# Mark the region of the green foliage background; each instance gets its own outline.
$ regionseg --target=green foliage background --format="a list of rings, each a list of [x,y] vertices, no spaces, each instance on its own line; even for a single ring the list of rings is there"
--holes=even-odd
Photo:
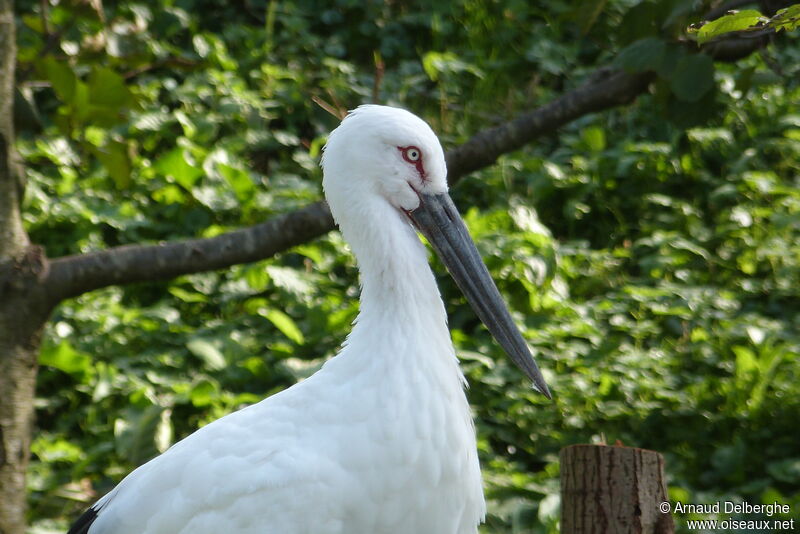
[[[246,1],[236,5],[210,0],[124,1],[106,4],[101,16],[90,4],[76,0],[50,4],[44,17],[39,2],[18,2],[22,93],[18,144],[29,169],[24,219],[33,239],[52,257],[122,245],[219,234],[304,205],[321,197],[319,154],[327,133],[338,122],[310,100],[314,95],[344,109],[372,100],[409,108],[428,119],[449,148],[479,130],[549,101],[583,81],[597,67],[613,63],[630,70],[657,69],[655,89],[630,106],[584,118],[465,179],[452,191],[484,256],[539,359],[556,398],[552,404],[535,395],[483,329],[447,275],[439,276],[475,414],[490,513],[482,533],[558,532],[558,450],[566,444],[605,441],[660,450],[666,456],[671,499],[699,503],[733,499],[791,503],[794,517],[800,514],[800,451],[795,424],[800,411],[800,177],[800,46],[791,33],[767,53],[724,67],[673,43],[699,12],[693,2],[596,1],[587,3],[455,0],[432,7],[403,2]],[[42,353],[30,484],[33,532],[55,532],[136,466],[203,424],[282,389],[313,372],[336,351],[357,311],[357,272],[339,235],[334,233],[268,261],[164,282],[110,288],[66,302],[54,312]],[[53,46],[44,29],[61,34]]]

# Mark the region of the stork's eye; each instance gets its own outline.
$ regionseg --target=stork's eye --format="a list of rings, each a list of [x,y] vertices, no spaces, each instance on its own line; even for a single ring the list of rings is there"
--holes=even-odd
[[[418,162],[421,158],[421,150],[414,146],[412,146],[401,148],[404,159],[409,162],[414,163]]]

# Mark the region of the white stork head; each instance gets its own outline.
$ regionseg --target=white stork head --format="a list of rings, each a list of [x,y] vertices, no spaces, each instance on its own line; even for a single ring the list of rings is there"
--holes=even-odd
[[[438,139],[427,123],[406,110],[384,106],[366,105],[353,110],[330,135],[323,156],[323,186],[334,217],[342,228],[379,224],[382,216],[393,208],[416,227],[430,242],[480,318],[511,358],[533,382],[536,389],[549,398],[550,394],[542,376],[521,334],[515,325],[459,214],[447,192],[445,156]],[[387,210],[375,215],[375,202]]]
[[[427,123],[413,114],[403,109],[374,105],[362,105],[348,114],[342,122],[330,135],[325,148],[322,164],[325,171],[323,183],[327,198],[337,220],[346,214],[340,213],[345,207],[369,194],[379,195],[397,209],[406,212],[416,209],[419,205],[419,194],[433,194],[447,192],[446,171],[444,153],[437,137]]]

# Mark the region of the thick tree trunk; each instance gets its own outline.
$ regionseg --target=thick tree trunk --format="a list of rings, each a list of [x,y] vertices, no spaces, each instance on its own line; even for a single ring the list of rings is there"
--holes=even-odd
[[[13,4],[11,0],[0,0],[0,534],[23,534],[25,530],[25,512],[26,496],[25,473],[28,461],[40,333],[47,313],[41,303],[46,301],[39,290],[37,305],[28,290],[28,282],[39,278],[46,264],[38,248],[30,248],[20,214],[20,197],[19,176],[13,152],[14,134],[12,125],[16,52]],[[42,309],[34,311],[40,305]]]
[[[617,446],[591,445],[574,445],[562,449],[560,455],[561,477],[561,534],[673,534],[674,525],[671,515],[660,511],[659,505],[668,500],[665,481],[663,456],[656,452],[642,449]]]
[[[0,397],[3,401],[0,405],[0,534],[21,534],[25,533],[26,487],[25,476],[28,463],[40,337],[45,318],[33,318],[27,313],[21,313],[23,303],[16,298],[5,300],[8,295],[4,294],[0,303]]]

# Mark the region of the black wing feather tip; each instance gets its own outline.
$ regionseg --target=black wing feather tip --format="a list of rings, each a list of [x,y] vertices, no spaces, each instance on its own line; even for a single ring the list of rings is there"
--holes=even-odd
[[[93,506],[86,510],[71,527],[67,534],[87,534],[90,527],[97,518],[99,510]]]

